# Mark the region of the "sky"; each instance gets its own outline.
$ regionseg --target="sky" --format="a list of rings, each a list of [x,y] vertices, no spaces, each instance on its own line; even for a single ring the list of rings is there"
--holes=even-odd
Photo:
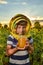
[[[11,18],[17,14],[23,14],[27,16],[27,17],[31,17],[29,18],[31,19],[35,18],[33,19],[38,18],[42,18],[43,20],[43,0],[0,0],[0,22],[9,22]]]

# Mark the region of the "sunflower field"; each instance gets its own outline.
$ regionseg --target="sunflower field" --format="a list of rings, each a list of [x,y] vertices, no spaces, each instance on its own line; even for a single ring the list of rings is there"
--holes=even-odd
[[[43,27],[42,27],[39,29],[35,27],[31,28],[29,32],[31,35],[33,39],[34,51],[30,56],[30,59],[31,65],[43,65]],[[8,36],[10,33],[9,27],[8,29],[5,25],[5,27],[0,27],[0,65],[8,65],[9,58],[5,55],[6,49],[6,44]]]

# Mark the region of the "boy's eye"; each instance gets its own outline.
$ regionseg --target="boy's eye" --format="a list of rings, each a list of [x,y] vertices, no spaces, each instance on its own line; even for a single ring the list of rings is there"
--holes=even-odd
[[[20,28],[22,27],[17,27]]]
[[[23,28],[25,28],[24,26]]]

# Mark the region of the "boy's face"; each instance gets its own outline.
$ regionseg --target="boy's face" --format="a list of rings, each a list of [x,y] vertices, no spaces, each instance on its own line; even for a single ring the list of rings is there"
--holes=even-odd
[[[16,29],[16,33],[20,35],[24,35],[26,31],[26,26],[18,25]]]

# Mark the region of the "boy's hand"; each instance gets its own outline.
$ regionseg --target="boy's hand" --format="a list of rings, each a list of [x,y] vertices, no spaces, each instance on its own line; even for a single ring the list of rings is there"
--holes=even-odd
[[[17,47],[16,45],[17,50],[25,50],[25,46],[24,48],[20,48],[17,42]]]
[[[18,47],[18,50],[23,51],[21,50],[25,50],[25,47],[23,48]]]
[[[25,45],[25,49],[28,49],[29,47],[29,43]]]
[[[30,45],[28,38],[26,41],[25,49],[28,49],[29,47],[29,43]]]
[[[26,46],[25,44],[24,48],[20,48],[18,44],[17,42],[17,50],[25,50],[29,48],[29,42],[27,43],[26,41]]]
[[[25,50],[29,48],[29,44],[26,44],[24,47],[24,48],[17,47],[18,50]]]

